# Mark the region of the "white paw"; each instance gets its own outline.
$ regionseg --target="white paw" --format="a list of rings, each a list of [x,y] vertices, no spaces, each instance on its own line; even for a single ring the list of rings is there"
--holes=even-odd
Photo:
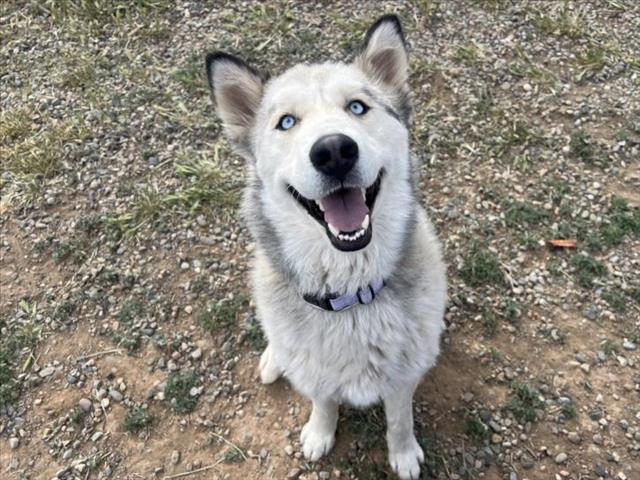
[[[262,354],[260,360],[259,365],[260,379],[263,384],[270,384],[276,381],[281,375],[281,371],[275,364],[272,353],[271,346],[269,345]]]
[[[392,452],[389,453],[389,460],[392,468],[401,480],[417,480],[420,475],[420,465],[424,460],[424,454],[421,448],[415,439],[413,438],[410,446],[404,449]]]
[[[316,461],[331,450],[335,442],[335,437],[334,432],[326,433],[312,427],[309,421],[303,428],[301,434],[301,440],[303,453],[306,459],[310,461]]]

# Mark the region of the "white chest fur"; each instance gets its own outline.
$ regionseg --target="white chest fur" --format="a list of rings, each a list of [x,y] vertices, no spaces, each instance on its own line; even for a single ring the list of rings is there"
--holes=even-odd
[[[387,285],[370,305],[358,305],[344,312],[328,312],[310,307],[302,298],[297,286],[283,281],[282,277],[273,269],[262,251],[258,251],[252,279],[254,294],[260,319],[273,351],[275,361],[297,390],[310,397],[329,397],[360,406],[371,404],[395,389],[415,383],[435,362],[438,352],[446,294],[445,268],[440,256],[439,245],[424,212],[420,211],[416,232],[403,261],[399,265]]]

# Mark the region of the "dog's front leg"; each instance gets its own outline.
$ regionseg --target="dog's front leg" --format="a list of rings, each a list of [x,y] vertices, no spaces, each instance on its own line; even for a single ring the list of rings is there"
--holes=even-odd
[[[402,480],[415,480],[419,478],[420,472],[420,464],[424,459],[424,454],[415,437],[413,427],[412,399],[415,387],[401,389],[384,399],[385,412],[387,423],[387,439],[390,463],[393,469]]]
[[[259,363],[259,373],[262,384],[270,384],[274,382],[282,375],[282,371],[276,364],[273,355],[273,350],[271,344],[268,344],[261,356]]]
[[[303,428],[301,434],[301,440],[304,457],[311,461],[315,461],[330,451],[335,442],[335,434],[338,418],[339,403],[331,399],[320,399],[317,398],[313,399],[312,411],[309,419]]]

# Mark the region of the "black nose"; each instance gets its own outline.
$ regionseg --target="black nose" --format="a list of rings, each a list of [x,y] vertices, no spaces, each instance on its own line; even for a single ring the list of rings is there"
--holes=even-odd
[[[310,151],[310,159],[315,168],[326,175],[342,180],[353,167],[358,159],[358,146],[356,142],[348,136],[341,134],[324,135],[316,141]]]

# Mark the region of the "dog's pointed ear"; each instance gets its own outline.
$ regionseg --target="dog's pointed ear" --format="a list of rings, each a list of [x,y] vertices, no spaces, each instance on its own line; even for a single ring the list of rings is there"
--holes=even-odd
[[[217,112],[222,121],[226,134],[236,148],[244,155],[251,155],[250,148],[250,129],[254,122],[262,97],[265,78],[256,70],[249,66],[242,60],[232,55],[222,52],[217,52],[206,55],[206,69],[208,81],[213,97]]]
[[[365,37],[364,44],[361,51],[355,59],[355,63],[367,76],[370,80],[378,84],[387,92],[394,97],[394,102],[402,115],[408,120],[410,110],[408,81],[409,73],[409,65],[408,54],[401,24],[399,18],[391,14],[380,17],[369,29]]]

